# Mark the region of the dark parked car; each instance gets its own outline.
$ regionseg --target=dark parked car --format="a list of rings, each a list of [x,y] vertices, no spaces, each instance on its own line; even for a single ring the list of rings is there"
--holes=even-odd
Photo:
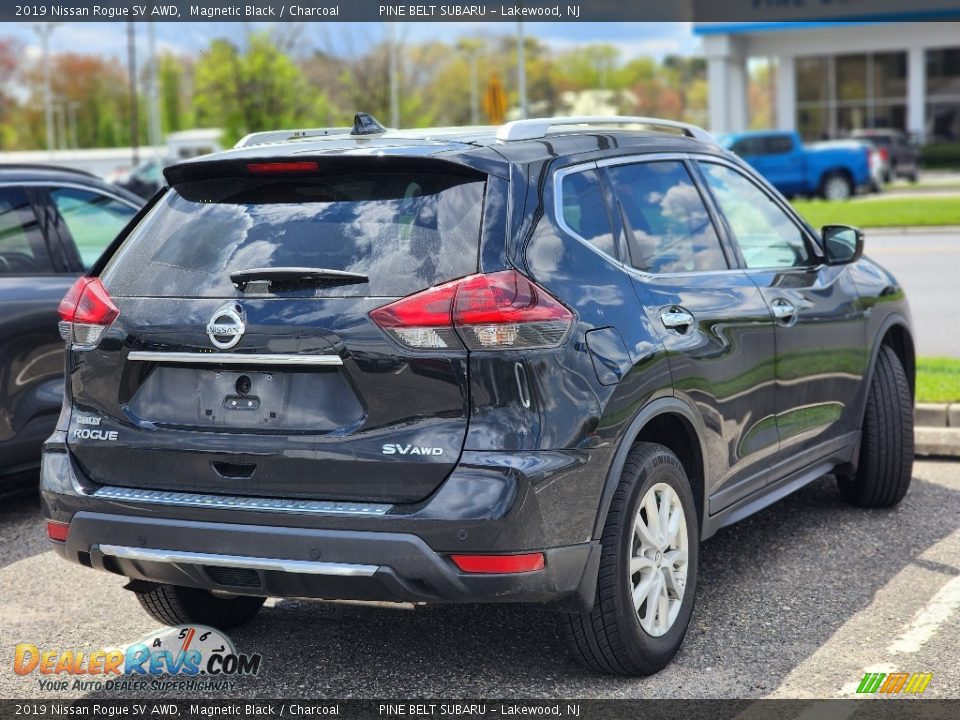
[[[57,331],[57,306],[67,289],[92,266],[100,253],[136,213],[140,200],[83,172],[44,166],[0,165],[0,489],[10,484],[11,477],[38,467],[42,442],[51,434],[62,405],[63,369],[63,342]]]
[[[896,278],[862,254],[863,235],[844,225],[813,231],[757,173],[696,127],[640,118],[555,118],[512,122],[499,129],[386,131],[362,115],[351,134],[300,131],[296,140],[248,146],[167,168],[169,188],[69,293],[61,308],[71,367],[62,416],[44,451],[41,492],[56,552],[73,562],[125,576],[142,605],[158,622],[233,626],[252,618],[268,596],[431,602],[533,602],[557,609],[576,657],[598,671],[625,674],[655,673],[677,652],[693,610],[700,541],[828,473],[836,473],[842,498],[859,507],[890,507],[904,497],[911,479],[914,355],[907,302]]]
[[[905,177],[911,182],[917,182],[919,178],[919,165],[920,151],[917,145],[903,132],[895,129],[862,129],[853,131],[852,137],[870,142],[876,147],[883,157],[887,170],[885,181],[889,182],[898,177]]]

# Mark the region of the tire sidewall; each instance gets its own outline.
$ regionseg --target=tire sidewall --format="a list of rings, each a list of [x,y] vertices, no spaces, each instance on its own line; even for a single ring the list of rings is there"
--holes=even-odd
[[[693,611],[696,592],[699,551],[698,521],[691,489],[682,466],[674,454],[664,447],[647,457],[634,479],[623,526],[618,534],[617,565],[618,619],[630,653],[640,665],[648,665],[651,661],[663,667],[671,660],[682,642]],[[673,626],[661,637],[651,636],[643,629],[633,604],[629,562],[632,550],[633,525],[640,503],[650,488],[659,483],[671,486],[679,497],[684,511],[687,530],[688,574],[680,612]]]

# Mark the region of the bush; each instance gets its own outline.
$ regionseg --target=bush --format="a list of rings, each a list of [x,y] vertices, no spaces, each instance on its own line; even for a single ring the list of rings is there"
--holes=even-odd
[[[935,143],[926,145],[921,148],[920,160],[923,167],[927,169],[932,169],[955,170],[960,169],[960,143]]]

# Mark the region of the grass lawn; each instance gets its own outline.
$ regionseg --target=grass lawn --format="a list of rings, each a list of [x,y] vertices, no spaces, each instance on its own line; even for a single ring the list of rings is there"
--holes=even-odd
[[[960,196],[921,197],[859,198],[842,202],[830,202],[822,200],[797,200],[792,204],[817,230],[825,224],[847,224],[863,228],[880,227],[960,225]]]
[[[917,363],[916,402],[944,403],[949,402],[960,402],[960,360],[948,358],[918,358]]]

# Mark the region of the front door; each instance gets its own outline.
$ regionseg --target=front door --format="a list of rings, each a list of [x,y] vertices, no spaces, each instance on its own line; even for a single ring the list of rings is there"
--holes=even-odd
[[[856,400],[867,368],[866,327],[856,288],[845,266],[823,266],[816,240],[780,201],[740,170],[723,163],[700,161],[699,166],[736,243],[750,279],[757,285],[775,319],[777,398],[777,419],[781,458],[811,459],[809,455],[825,454],[851,439],[850,434],[858,430],[860,419]]]
[[[655,158],[606,165],[600,169],[612,203],[611,212],[625,237],[636,295],[667,349],[675,393],[697,408],[705,425],[709,510],[715,513],[763,485],[766,465],[778,449],[775,397],[775,349],[772,316],[758,288],[742,269],[735,268],[715,221],[685,159]]]

